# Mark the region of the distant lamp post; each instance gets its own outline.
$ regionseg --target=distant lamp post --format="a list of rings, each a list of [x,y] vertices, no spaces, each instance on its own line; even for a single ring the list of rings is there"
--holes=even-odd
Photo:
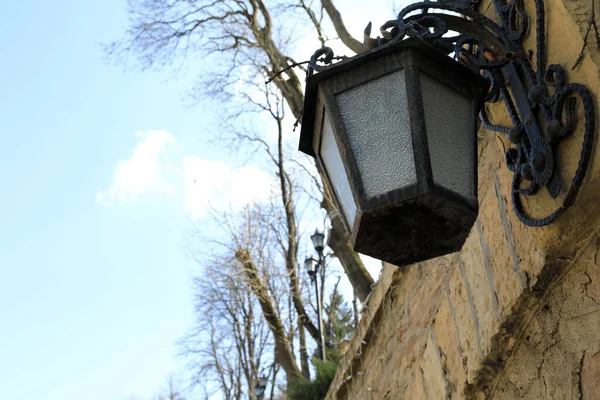
[[[261,375],[256,384],[255,385],[254,392],[257,400],[263,400],[266,389],[268,382],[267,376]]]
[[[325,345],[325,340],[323,328],[322,311],[323,307],[321,293],[319,290],[318,277],[319,268],[323,266],[324,262],[324,234],[317,230],[311,237],[314,247],[318,254],[318,260],[315,260],[312,256],[305,259],[305,268],[312,281],[314,284],[316,296],[319,339],[318,346],[320,356],[324,361],[326,360]]]
[[[540,36],[536,38],[537,72],[523,44],[530,18],[524,0],[511,0],[511,13],[497,6],[500,25],[478,12],[479,0],[429,0],[409,5],[379,29],[383,37],[370,38],[371,24],[365,29],[365,52],[352,57],[335,57],[331,48],[324,47],[313,54],[309,64],[299,150],[313,156],[338,209],[355,250],[399,266],[415,263],[460,250],[478,215],[477,184],[477,119],[485,128],[507,135],[506,166],[514,175],[510,194],[514,211],[519,220],[527,226],[543,226],[552,222],[574,203],[591,160],[595,130],[594,97],[585,85],[567,82],[566,71],[559,64],[546,65],[543,0],[535,0],[535,18]],[[576,103],[583,104],[583,143],[575,174],[558,208],[544,216],[531,217],[522,200],[544,188],[556,200],[564,186],[558,173],[557,145],[574,132],[578,124]],[[490,123],[482,104],[504,100],[513,126],[499,126]]]
[[[321,255],[324,249],[324,235],[321,231],[320,233],[317,229],[313,235],[311,235],[311,240],[315,249]]]
[[[311,257],[305,259],[305,268],[307,272],[311,278],[311,280],[313,279],[318,269],[317,264],[318,266],[318,261],[316,260],[311,256]]]

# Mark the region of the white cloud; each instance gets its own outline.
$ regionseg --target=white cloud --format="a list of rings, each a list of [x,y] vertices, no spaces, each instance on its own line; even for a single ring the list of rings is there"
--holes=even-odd
[[[263,202],[269,200],[276,186],[274,177],[266,171],[254,165],[244,166],[237,168],[222,160],[208,160],[194,156],[183,156],[179,154],[171,163],[168,156],[172,151],[172,144],[178,142],[171,134],[165,131],[136,132],[139,141],[135,147],[130,158],[119,163],[114,169],[112,182],[108,188],[97,192],[96,202],[104,206],[119,204],[132,203],[138,201],[142,195],[148,192],[154,192],[172,195],[173,199],[181,203],[192,218],[202,218],[210,208],[235,211],[252,202]]]
[[[237,169],[222,161],[207,160],[191,156],[183,158],[182,162],[184,185],[184,206],[193,218],[202,218],[210,207],[217,210],[238,209],[253,202],[264,202],[270,198],[275,184],[273,176],[256,166],[244,166]]]
[[[130,158],[119,163],[114,169],[112,182],[108,189],[97,191],[96,200],[98,204],[106,205],[127,203],[136,201],[143,192],[150,191],[165,193],[171,193],[173,188],[163,176],[163,170],[172,167],[168,163],[166,149],[167,145],[177,141],[172,135],[165,131],[151,131],[141,132],[135,134],[140,140],[134,149]]]

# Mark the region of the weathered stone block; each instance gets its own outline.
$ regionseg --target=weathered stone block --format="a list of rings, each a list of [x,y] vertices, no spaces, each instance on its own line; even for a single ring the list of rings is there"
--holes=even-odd
[[[458,267],[466,283],[468,281],[479,325],[479,332],[481,339],[482,352],[486,353],[489,348],[493,334],[498,328],[499,322],[501,319],[501,314],[493,278],[494,274],[491,266],[483,253],[481,238],[479,234],[479,230],[476,226],[474,230],[467,240],[463,249],[458,263]]]
[[[440,350],[442,366],[447,382],[449,398],[458,398],[459,394],[462,394],[466,383],[466,376],[465,367],[463,364],[463,352],[458,329],[454,307],[450,302],[449,292],[440,307],[432,328]]]
[[[328,399],[439,399],[448,398],[489,399],[600,398],[600,238],[600,158],[595,155],[576,203],[552,225],[539,228],[527,227],[518,220],[511,205],[512,173],[505,168],[504,153],[509,145],[504,135],[482,130],[478,133],[480,217],[460,253],[411,266],[396,272],[385,271],[373,294],[358,337],[354,338],[328,394]],[[567,69],[569,81],[586,84],[596,95],[600,94],[600,55],[591,39],[580,67],[570,71],[583,45],[582,34],[586,32],[591,2],[582,0],[545,0],[548,46],[548,63],[560,63]],[[557,166],[562,178],[563,193],[554,201],[544,191],[524,201],[525,208],[534,216],[542,216],[559,206],[579,161],[582,134],[581,123],[578,130],[559,146]],[[503,104],[486,104],[492,122],[507,126],[511,124]],[[493,16],[496,10],[491,1],[483,0],[480,10]],[[531,34],[525,43],[525,50],[537,51]],[[532,16],[536,2],[524,1],[527,10]],[[535,20],[528,30],[535,32]]]
[[[444,369],[442,367],[441,353],[434,335],[432,330],[431,331],[421,359],[420,367],[422,370],[425,389],[429,399],[442,399],[446,397],[447,393],[447,382]]]
[[[592,400],[597,399],[600,393],[600,352],[592,355],[586,354],[583,359],[583,363],[581,371],[581,378],[582,400]]]
[[[451,278],[448,286],[450,300],[454,307],[459,334],[463,351],[463,362],[467,375],[467,381],[472,382],[476,375],[477,367],[480,363],[483,357],[478,328],[479,325],[473,299],[468,289],[463,276],[458,268],[457,268]]]

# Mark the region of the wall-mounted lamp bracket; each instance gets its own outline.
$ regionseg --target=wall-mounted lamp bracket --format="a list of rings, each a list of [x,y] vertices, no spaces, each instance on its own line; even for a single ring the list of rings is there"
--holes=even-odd
[[[529,18],[523,0],[493,0],[501,24],[477,12],[478,0],[438,0],[412,4],[401,10],[397,18],[387,22],[380,27],[381,37],[371,38],[371,23],[365,30],[364,45],[367,52],[391,45],[410,37],[420,38],[491,81],[492,85],[486,98],[486,102],[495,102],[502,98],[512,121],[512,126],[507,127],[491,124],[484,107],[479,115],[484,128],[505,134],[512,145],[506,152],[506,166],[514,173],[511,191],[511,198],[516,216],[527,226],[543,226],[552,222],[574,203],[590,163],[595,133],[595,109],[593,95],[587,87],[579,83],[568,83],[565,68],[556,64],[546,65],[545,21],[544,0],[535,0],[535,53],[526,51],[522,43],[530,29]],[[535,195],[540,188],[545,188],[552,198],[557,198],[562,190],[562,186],[557,159],[557,147],[562,140],[574,132],[578,124],[576,105],[578,97],[583,107],[583,141],[578,165],[561,205],[551,213],[541,218],[531,217],[524,208],[522,198]],[[312,56],[309,66],[309,74],[326,69],[342,57],[335,57],[331,48],[323,47]],[[535,70],[530,59],[535,54]]]

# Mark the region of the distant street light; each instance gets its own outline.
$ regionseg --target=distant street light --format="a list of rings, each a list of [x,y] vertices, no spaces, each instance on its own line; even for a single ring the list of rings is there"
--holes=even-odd
[[[268,381],[266,376],[262,375],[257,382],[254,389],[255,395],[257,400],[263,400]]]
[[[314,247],[317,251],[321,255],[324,249],[324,234],[320,232],[317,230],[312,236],[311,234],[311,239]]]
[[[314,247],[318,254],[318,260],[315,260],[312,256],[305,259],[305,267],[309,276],[314,284],[315,288],[317,303],[318,326],[319,336],[319,341],[318,346],[320,355],[322,360],[326,361],[325,346],[325,341],[323,329],[322,312],[323,305],[322,302],[321,293],[318,286],[318,273],[319,267],[323,266],[324,262],[324,234],[316,230],[314,234],[311,237]]]
[[[317,271],[318,267],[318,261],[316,260],[311,256],[305,260],[305,267],[308,273],[312,280]]]

